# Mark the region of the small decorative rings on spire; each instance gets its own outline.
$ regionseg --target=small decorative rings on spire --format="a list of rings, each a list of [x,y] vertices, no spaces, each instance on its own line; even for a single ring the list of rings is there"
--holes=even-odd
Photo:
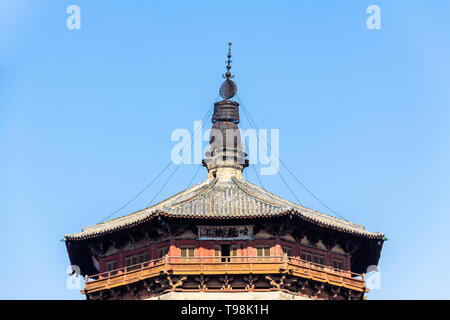
[[[231,78],[233,78],[232,74],[230,72],[232,59],[231,61],[232,54],[231,56],[231,49],[232,41],[228,42],[229,48],[228,54],[227,57],[228,57],[227,64],[226,69],[227,67],[227,71],[224,75],[224,79],[225,77],[228,81]]]
[[[227,54],[228,60],[225,62],[227,63],[226,68],[227,68],[227,72],[221,76],[226,79],[221,86],[219,92],[220,96],[225,100],[227,100],[231,98],[235,95],[237,91],[237,87],[236,84],[230,79],[234,78],[234,74],[233,76],[230,71],[231,67],[231,61],[232,63],[231,56],[231,47],[232,43],[230,42],[227,44],[229,45],[228,56]]]

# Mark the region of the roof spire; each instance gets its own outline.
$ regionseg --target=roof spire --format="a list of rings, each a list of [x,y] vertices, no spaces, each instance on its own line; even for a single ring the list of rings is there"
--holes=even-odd
[[[232,41],[228,42],[229,48],[227,58],[229,59],[225,62],[227,63],[226,69],[227,67],[227,72],[221,76],[225,79],[226,79],[223,83],[220,88],[220,96],[225,100],[227,100],[235,96],[237,91],[237,87],[236,85],[231,79],[235,77],[235,75],[232,75],[230,71],[231,67],[231,61],[232,63],[231,57],[232,57],[231,53],[231,49]]]
[[[231,49],[232,41],[228,42],[229,48],[227,58],[228,58],[227,63],[227,67],[226,65],[227,71],[223,77],[227,79],[228,80],[235,77],[233,76],[235,75],[231,75],[230,71],[231,67],[231,61],[232,63],[231,57],[232,57],[231,53]]]
[[[230,73],[231,65],[231,42],[228,42],[229,46],[227,58],[227,71],[222,77],[226,79],[220,87],[220,95],[224,100],[214,103],[214,111],[212,119],[213,126],[210,135],[210,148],[206,152],[202,164],[208,168],[208,177],[211,179],[217,178],[220,180],[230,180],[232,176],[241,179],[243,169],[248,166],[249,162],[246,158],[246,154],[243,149],[240,133],[238,126],[239,120],[239,103],[228,99],[235,97],[237,90],[237,85],[230,79],[235,76]]]

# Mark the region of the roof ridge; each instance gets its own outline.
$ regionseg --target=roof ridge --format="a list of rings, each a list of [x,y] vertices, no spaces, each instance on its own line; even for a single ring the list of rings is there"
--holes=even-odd
[[[205,180],[187,189],[185,189],[172,196],[153,205],[125,215],[109,220],[90,226],[82,229],[82,232],[104,225],[107,225],[111,223],[117,222],[123,219],[127,219],[140,214],[144,212],[146,212],[153,208],[155,208],[172,199],[182,194],[183,193],[193,189],[199,186],[204,183],[208,182],[208,180]],[[151,215],[154,212],[150,212]]]
[[[217,183],[218,179],[216,177],[215,179],[211,181],[212,182],[204,186],[200,192],[188,198],[172,204],[168,205],[168,207],[173,207],[178,206],[183,204],[194,200],[200,197],[205,194]]]
[[[269,194],[275,198],[281,201],[289,204],[300,209],[306,213],[316,214],[325,218],[332,219],[342,223],[350,225],[359,228],[364,229],[366,228],[362,225],[338,218],[334,216],[317,211],[303,206],[295,203],[286,199],[284,199],[252,183],[247,180],[242,180],[246,183],[257,189],[258,189]]]
[[[268,204],[274,205],[278,207],[281,207],[280,204],[275,202],[268,199],[263,199],[255,194],[241,183],[237,178],[233,177],[231,177],[232,181],[236,184],[238,188],[242,190],[244,192],[251,197],[255,198],[258,200]]]

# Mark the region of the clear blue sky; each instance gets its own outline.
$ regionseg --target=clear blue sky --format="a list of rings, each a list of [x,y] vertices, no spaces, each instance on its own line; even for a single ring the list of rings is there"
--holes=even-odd
[[[228,40],[233,42],[233,67],[240,97],[260,128],[280,128],[280,157],[301,180],[326,203],[351,221],[366,225],[368,230],[385,232],[389,240],[385,243],[380,262],[381,289],[370,292],[367,299],[420,298],[449,298],[450,242],[448,238],[450,225],[450,1],[434,1],[174,1],[2,0],[0,4],[0,271],[0,298],[49,299],[83,299],[79,291],[66,289],[68,259],[62,237],[100,221],[135,195],[170,161],[171,133],[176,128],[192,129],[194,120],[200,120],[215,100],[221,83]],[[197,165],[183,165],[156,199],[160,200],[185,188],[196,170]],[[146,207],[170,174],[170,169],[159,181],[118,215]],[[282,173],[305,206],[327,213],[331,213],[311,197],[282,169]],[[262,176],[262,182],[267,189],[290,200],[296,201],[278,176]],[[382,30],[366,29],[366,9],[371,3],[381,7]],[[72,3],[81,7],[81,30],[67,30],[66,9]],[[254,171],[248,168],[248,180],[258,184]],[[198,182],[207,176],[203,167],[194,180]]]

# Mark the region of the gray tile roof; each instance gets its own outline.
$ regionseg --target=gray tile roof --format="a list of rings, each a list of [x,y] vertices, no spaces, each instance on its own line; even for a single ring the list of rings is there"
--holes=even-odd
[[[167,199],[155,205],[127,215],[83,229],[82,232],[64,236],[69,240],[76,240],[95,237],[107,233],[139,224],[150,219],[156,215],[163,215],[184,218],[203,218],[222,219],[245,218],[258,218],[273,217],[285,214],[294,214],[308,221],[330,228],[371,238],[383,238],[383,233],[365,231],[363,226],[330,216],[304,207],[281,198],[243,179],[233,179],[225,181],[219,180],[206,180]]]

